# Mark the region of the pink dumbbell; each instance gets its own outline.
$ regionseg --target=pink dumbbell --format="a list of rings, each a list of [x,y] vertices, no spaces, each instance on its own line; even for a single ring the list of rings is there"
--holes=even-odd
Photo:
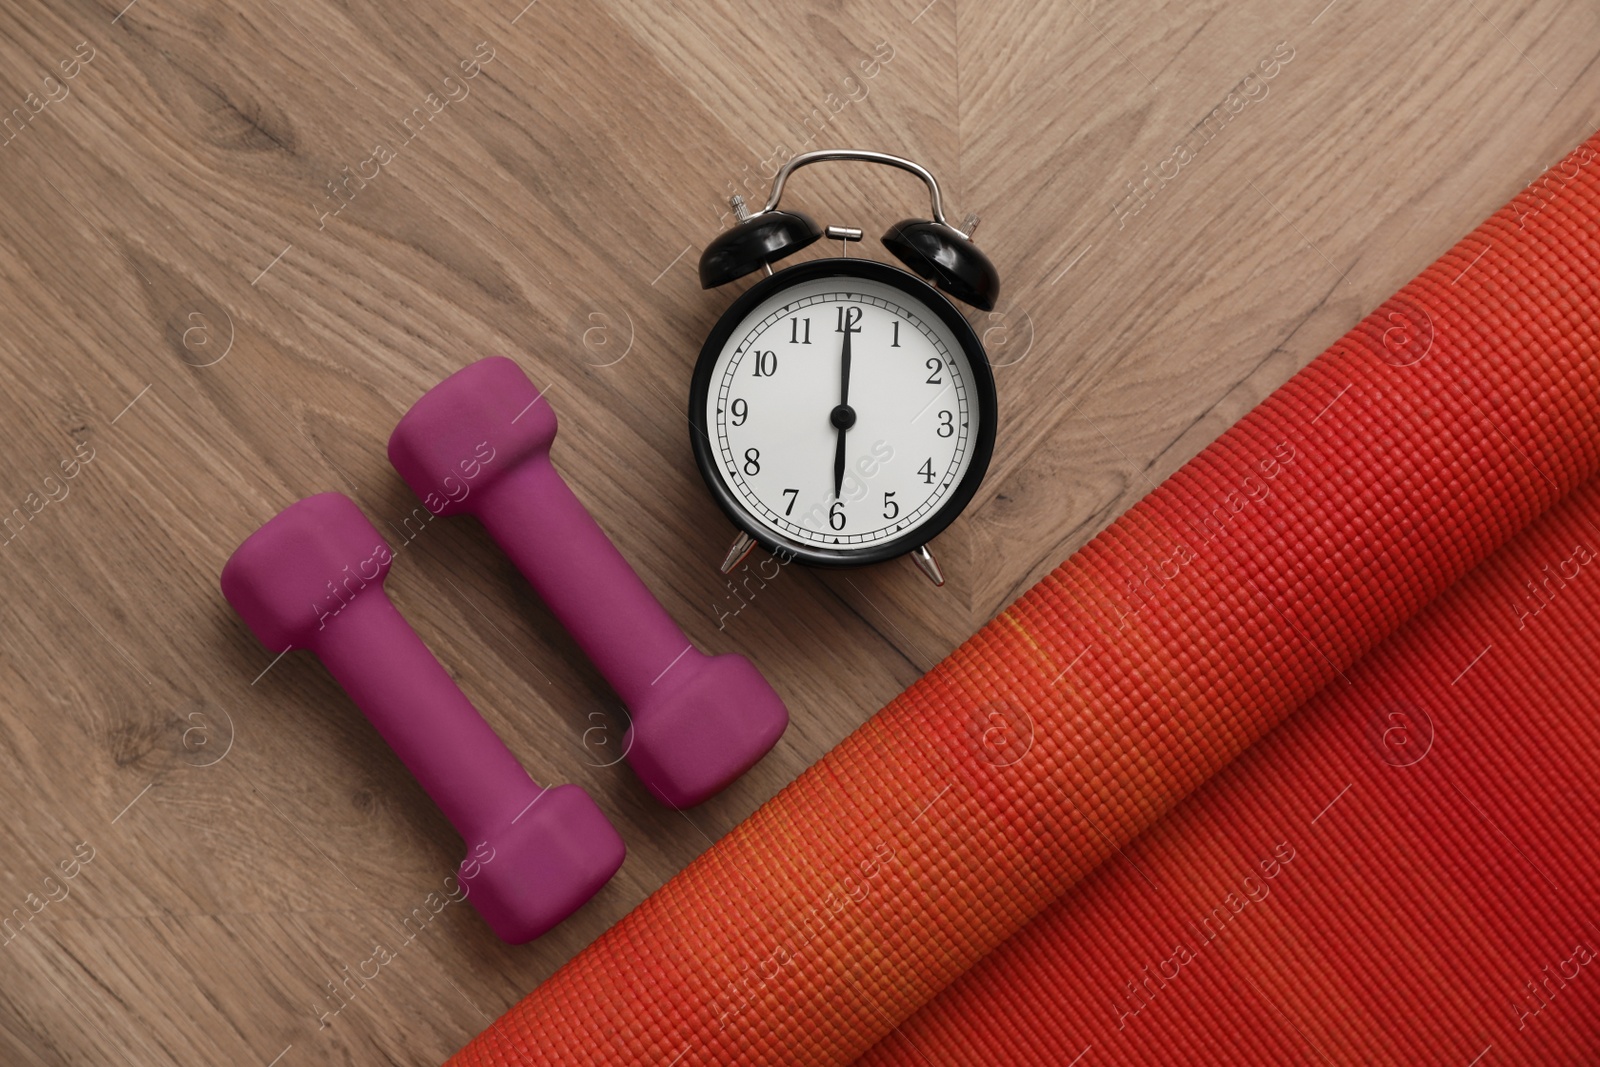
[[[555,413],[515,362],[494,356],[469,365],[430,390],[403,417],[391,437],[387,451],[395,468],[435,514],[475,514],[621,697],[633,718],[622,745],[628,760],[647,788],[666,804],[683,808],[705,801],[754,764],[777,742],[789,720],[781,700],[751,663],[737,655],[706,656],[695,649],[555,470],[549,452],[558,427]]]
[[[468,843],[459,878],[471,901],[498,936],[514,945],[538,937],[580,907],[613,875],[624,858],[624,843],[591,798],[577,785],[542,788],[534,782],[391,603],[382,586],[393,559],[388,544],[350,499],[338,493],[323,493],[290,505],[246,539],[229,559],[221,575],[222,592],[259,639],[276,655],[297,647],[314,651]]]

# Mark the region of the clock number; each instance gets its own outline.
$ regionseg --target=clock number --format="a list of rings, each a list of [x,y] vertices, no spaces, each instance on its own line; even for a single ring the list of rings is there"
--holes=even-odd
[[[742,398],[738,398],[733,401],[731,405],[731,412],[734,417],[733,426],[742,426],[746,421],[748,414],[748,405],[746,400]]]
[[[900,347],[899,337],[900,321],[896,319],[892,322],[893,330],[893,335],[892,342],[890,347]]]
[[[918,470],[917,473],[923,476],[925,484],[933,484],[935,475],[931,462],[930,456]]]
[[[769,377],[774,375],[777,367],[777,356],[774,350],[755,350],[754,355],[754,362],[753,377]]]
[[[840,305],[837,309],[836,333],[849,333],[860,332],[861,328],[860,324],[863,313],[861,306],[849,305]]]
[[[784,513],[787,516],[791,515],[798,497],[798,490],[793,488],[783,489],[782,494],[789,497],[789,503]]]
[[[932,357],[927,360],[925,365],[929,372],[929,375],[926,380],[926,384],[942,384],[942,379],[941,375],[942,363],[937,357]]]
[[[810,335],[811,319],[808,317],[801,321],[798,317],[791,317],[791,344],[811,344]],[[803,320],[803,330],[800,324]]]
[[[760,469],[759,457],[760,458],[759,450],[755,448],[750,448],[745,451],[744,458],[745,462],[743,468],[746,475],[753,476],[759,473]]]
[[[892,520],[899,516],[900,510],[898,503],[892,499],[896,495],[894,491],[886,491],[884,494],[884,506],[883,517],[887,520]]]
[[[940,411],[940,425],[937,431],[937,435],[942,438],[947,438],[953,435],[954,430],[953,423],[953,413],[947,409]]]
[[[836,531],[844,530],[846,522],[846,517],[843,511],[844,502],[840,499],[830,508],[828,516],[830,528]]]

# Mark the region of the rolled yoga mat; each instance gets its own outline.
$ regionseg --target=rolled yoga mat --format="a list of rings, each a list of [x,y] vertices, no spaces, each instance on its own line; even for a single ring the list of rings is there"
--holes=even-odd
[[[1600,1062],[1600,664],[1600,478],[1593,479],[1493,555],[1285,722],[880,1042],[857,1063],[867,1067],[985,1064],[1097,1067],[1201,1063],[1248,1067],[1288,1064],[1592,1064]]]
[[[1595,138],[1543,176],[1189,463],[471,1042],[451,1064],[844,1064],[854,1061],[1086,878],[1279,723],[1329,685],[1350,686],[1363,656],[1600,469],[1600,201]],[[1359,916],[1333,912],[1321,921],[1360,937]],[[1320,1003],[1314,990],[1283,1010]],[[996,1062],[1027,1062],[988,1048]]]

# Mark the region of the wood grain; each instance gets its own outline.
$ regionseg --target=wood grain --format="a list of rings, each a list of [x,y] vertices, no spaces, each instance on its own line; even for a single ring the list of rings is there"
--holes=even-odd
[[[8,1064],[437,1063],[766,799],[1047,570],[1093,535],[1596,126],[1600,13],[1584,0],[1101,4],[1086,0],[809,0],[801,3],[422,0],[416,4],[67,0],[0,7],[0,367],[0,516],[0,793],[8,816],[0,826],[0,1055]],[[775,161],[806,148],[839,144],[898,151],[932,167],[1001,269],[1006,293],[995,315],[973,314],[997,364],[1004,423],[988,484],[937,547],[951,583],[935,591],[905,562],[844,574],[784,568],[736,613],[714,565],[732,534],[693,469],[683,409],[698,345],[734,294],[699,290],[693,264],[738,191],[759,198]],[[247,532],[296,497],[331,488],[352,494],[399,546],[391,594],[537,779],[584,784],[627,838],[629,862],[589,906],[537,945],[502,946],[464,904],[430,908],[460,856],[461,842],[321,668],[305,654],[273,663],[219,597],[219,567]],[[422,520],[382,451],[391,425],[423,389],[468,360],[506,353],[555,390],[558,466],[699,646],[749,655],[788,701],[795,722],[772,756],[721,797],[683,815],[660,807],[612,757],[619,739],[615,698],[476,525]],[[904,176],[838,167],[810,169],[791,195],[824,220],[881,229],[918,209],[918,187]],[[392,957],[336,1014],[324,994],[382,948]],[[1203,146],[1173,171],[1173,147],[1202,126]],[[1132,212],[1127,186],[1160,169],[1147,202]]]

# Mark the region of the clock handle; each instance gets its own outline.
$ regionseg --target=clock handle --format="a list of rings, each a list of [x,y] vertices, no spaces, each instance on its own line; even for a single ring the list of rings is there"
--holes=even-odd
[[[969,213],[959,229],[946,221],[938,182],[928,169],[904,157],[869,150],[827,149],[797,154],[777,169],[766,204],[752,216],[743,209],[742,200],[733,206],[739,224],[710,241],[701,258],[701,282],[708,289],[766,266],[770,274],[770,263],[809,245],[824,233],[808,215],[777,210],[786,184],[793,172],[815,163],[838,161],[866,162],[901,169],[920,177],[930,194],[931,219],[903,219],[883,234],[883,245],[912,271],[957,299],[989,312],[997,305],[1001,282],[996,268],[971,238],[979,217]],[[838,236],[832,231],[850,228],[829,227],[829,236]]]
[[[419,400],[396,427],[389,444],[390,461],[435,514],[473,513],[505,552],[627,705],[632,721],[622,745],[627,759],[652,794],[673,807],[692,806],[714,795],[765,755],[785,729],[789,717],[779,697],[751,663],[737,655],[706,656],[693,646],[552,465],[549,452],[556,433],[556,416],[546,400],[513,360],[493,356],[458,371]]]
[[[914,161],[887,153],[853,149],[826,149],[803,153],[793,157],[781,166],[774,176],[767,202],[761,210],[762,214],[776,210],[788,178],[797,170],[817,162],[847,161],[866,162],[889,166],[912,173],[922,180],[930,194],[932,221],[946,226],[941,195],[937,181],[932,173]],[[962,237],[969,237],[971,233],[962,233]]]

